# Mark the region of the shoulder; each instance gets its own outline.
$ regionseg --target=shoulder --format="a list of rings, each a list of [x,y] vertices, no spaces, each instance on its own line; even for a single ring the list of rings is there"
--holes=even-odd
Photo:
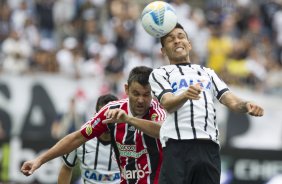
[[[151,102],[151,108],[153,108],[154,109],[159,107],[160,106],[158,101],[153,98]]]
[[[105,119],[104,113],[109,109],[116,109],[118,108],[123,109],[127,107],[128,99],[120,99],[122,100],[112,101],[110,102],[104,106],[86,123],[87,125],[87,123],[96,122],[96,124],[102,119]],[[86,126],[85,124],[84,126],[82,127]],[[99,121],[98,120],[99,118]]]
[[[153,115],[154,113],[161,114],[163,116],[165,116],[166,113],[164,109],[161,105],[157,100],[153,99],[151,102],[151,109],[150,114]]]
[[[208,74],[212,74],[215,73],[213,69],[206,67],[202,65],[194,64],[192,64],[193,68],[200,70],[201,70],[208,73]]]
[[[206,70],[210,70],[210,68],[208,68],[202,65],[196,64],[191,64],[191,68],[192,67],[196,69]]]
[[[166,119],[166,115],[165,111],[151,111],[148,118],[149,118],[149,120],[157,122],[161,122]]]
[[[166,79],[171,76],[171,74],[176,68],[176,66],[174,65],[165,65],[153,70],[150,76],[151,76],[151,80],[153,77],[153,79],[157,79],[159,77],[164,77],[164,79]]]
[[[152,73],[165,73],[171,69],[174,69],[175,67],[175,65],[164,65],[166,66],[162,66],[158,68],[154,69],[153,69]]]
[[[112,109],[121,108],[127,104],[128,102],[128,98],[119,100],[115,101],[112,101],[110,102],[101,109]]]

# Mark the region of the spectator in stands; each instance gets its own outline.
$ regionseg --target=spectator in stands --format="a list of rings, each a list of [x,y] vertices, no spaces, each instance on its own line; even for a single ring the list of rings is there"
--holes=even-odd
[[[54,39],[53,30],[54,32],[54,27],[53,12],[53,8],[55,0],[47,0],[49,1],[43,0],[37,0],[39,1],[35,1],[35,5],[36,17],[39,25],[41,36],[44,38],[50,38]]]
[[[2,2],[4,3],[0,3],[0,48],[3,41],[4,40],[8,37],[10,30],[11,25],[9,24],[11,24],[10,20],[11,12],[12,11],[9,7],[6,2]]]
[[[10,73],[13,74],[22,74],[28,72],[29,70],[30,59],[32,55],[32,49],[30,43],[26,41],[22,36],[21,38],[20,32],[13,30],[7,39],[5,39],[2,45],[2,50],[4,54],[3,65],[4,72]]]
[[[84,57],[83,57],[79,47],[79,44],[76,38],[72,37],[68,37],[64,39],[63,44],[63,48],[58,51],[56,55],[56,58],[59,65],[59,72],[63,74],[70,77],[79,78],[80,76],[80,69],[81,65],[84,61]]]
[[[277,58],[280,65],[282,66],[282,4],[280,10],[276,12],[273,16],[273,29],[275,33],[276,37],[275,35],[275,40],[278,48],[276,49],[278,50],[277,54]]]
[[[213,25],[210,27],[211,31],[211,36],[208,42],[208,50],[209,54],[207,64],[208,67],[212,68],[215,72],[220,74],[224,69],[224,65],[225,67],[228,56],[232,50],[232,43],[230,38],[225,37],[221,34],[221,30],[219,25]]]
[[[14,9],[14,11],[12,11],[11,17],[11,21],[12,27],[14,30],[18,30],[23,31],[26,22],[31,16],[28,7],[27,2],[25,1],[21,1],[18,8]]]

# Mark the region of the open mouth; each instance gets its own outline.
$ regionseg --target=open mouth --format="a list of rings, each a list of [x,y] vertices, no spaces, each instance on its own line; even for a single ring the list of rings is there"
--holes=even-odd
[[[174,50],[177,52],[181,52],[185,49],[182,47],[178,47]]]
[[[144,107],[145,109],[144,105],[137,105],[136,108],[138,111],[143,111]]]

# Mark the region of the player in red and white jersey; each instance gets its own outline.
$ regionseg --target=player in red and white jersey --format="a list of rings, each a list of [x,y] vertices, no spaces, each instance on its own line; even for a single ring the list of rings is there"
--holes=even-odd
[[[148,79],[152,69],[144,66],[136,67],[130,72],[128,80],[125,86],[125,90],[129,98],[127,99],[111,102],[105,106],[90,120],[80,130],[66,136],[46,152],[35,159],[24,163],[21,170],[26,176],[30,175],[43,164],[56,157],[67,153],[71,151],[93,137],[98,137],[104,132],[110,130],[111,134],[112,144],[114,148],[118,163],[121,170],[121,183],[124,184],[157,184],[160,168],[162,161],[162,149],[158,138],[161,125],[161,122],[165,119],[166,115],[165,111],[160,107],[159,103],[152,99],[151,92],[151,88]],[[112,119],[119,121],[113,124],[106,124],[104,123]]]
[[[145,134],[134,126],[130,124],[123,122],[115,124],[104,124],[103,121],[107,119],[105,112],[109,109],[118,109],[123,111],[127,114],[134,116],[136,110],[130,108],[131,104],[130,102],[135,103],[127,99],[112,102],[107,105],[99,112],[95,115],[93,119],[88,122],[82,127],[81,132],[87,139],[98,137],[107,130],[110,130],[111,134],[112,144],[114,148],[121,171],[121,183],[153,183],[157,181],[158,171],[159,173],[162,158],[161,145],[158,138],[157,139]],[[144,113],[140,114],[140,118],[151,120],[158,122],[163,120],[165,116],[165,112],[164,111],[155,100],[151,100],[151,103],[148,103],[149,107],[144,109]]]
[[[155,129],[149,129],[152,133],[151,136],[143,133],[138,127],[129,123],[105,124],[102,122],[108,118],[104,114],[110,109],[117,109],[121,110],[130,116],[159,122],[165,119],[165,111],[160,106],[158,102],[152,99],[151,94],[151,89],[147,79],[146,73],[147,74],[151,73],[151,69],[144,67],[138,67],[133,69],[129,76],[128,83],[125,87],[125,90],[129,98],[111,102],[104,107],[88,122],[82,127],[81,132],[85,138],[90,139],[94,137],[98,137],[105,131],[110,130],[112,142],[121,171],[121,183],[157,183],[158,175],[160,168],[162,157],[161,147],[159,139],[154,138],[150,136],[159,137]],[[150,123],[153,128],[154,124]]]

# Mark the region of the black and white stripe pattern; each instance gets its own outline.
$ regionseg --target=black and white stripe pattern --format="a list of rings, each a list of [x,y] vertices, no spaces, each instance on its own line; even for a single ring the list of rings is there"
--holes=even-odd
[[[154,69],[149,79],[153,93],[160,102],[163,96],[167,93],[173,93],[174,95],[178,95],[184,92],[191,85],[198,83],[202,86],[203,90],[200,96],[202,97],[198,100],[189,100],[179,109],[175,112],[167,115],[167,120],[163,123],[160,134],[162,145],[165,146],[165,142],[170,138],[179,140],[194,139],[210,139],[218,143],[218,128],[216,122],[216,117],[214,103],[216,97],[219,101],[223,94],[229,90],[226,84],[217,76],[213,70],[198,65],[190,64],[180,64],[176,65],[169,65]]]
[[[93,138],[75,150],[70,153],[63,156],[63,160],[65,164],[69,167],[74,167],[78,161],[79,160],[81,164],[80,165],[82,179],[84,183],[101,183],[101,181],[97,181],[93,180],[93,177],[89,177],[95,173],[97,177],[99,174],[104,175],[115,174],[119,174],[120,172],[119,168],[116,162],[116,160],[113,160],[113,150],[111,144],[105,145],[100,142],[97,138]],[[117,184],[121,181],[119,180],[118,180],[110,182],[108,180],[107,183],[113,184]]]

